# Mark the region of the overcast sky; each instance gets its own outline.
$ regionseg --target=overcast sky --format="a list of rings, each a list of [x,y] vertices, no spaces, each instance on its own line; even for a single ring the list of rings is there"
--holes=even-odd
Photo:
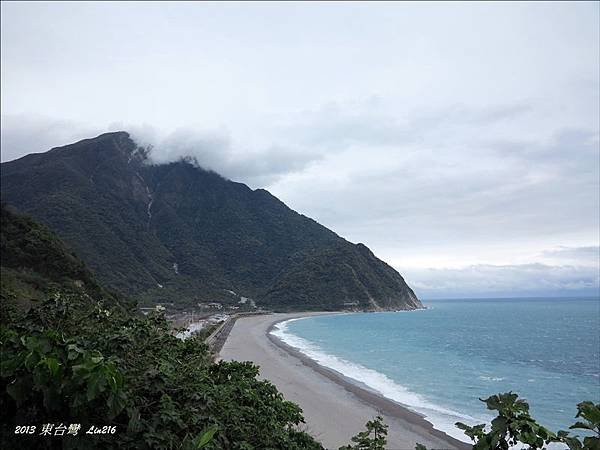
[[[2,2],[2,161],[6,161],[107,131],[125,129],[141,143],[154,144],[153,158],[158,163],[193,154],[203,166],[254,187],[265,187],[297,211],[312,217],[349,240],[367,244],[380,257],[400,271],[421,297],[598,294],[600,254],[599,107],[599,4],[595,2],[470,3],[144,3]]]

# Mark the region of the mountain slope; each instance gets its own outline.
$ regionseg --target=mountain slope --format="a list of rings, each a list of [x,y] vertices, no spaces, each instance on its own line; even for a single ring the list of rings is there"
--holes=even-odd
[[[279,309],[303,308],[338,309],[353,303],[364,309],[411,309],[421,307],[420,302],[398,273],[374,256],[365,246],[349,243],[313,220],[293,211],[265,190],[252,190],[243,184],[230,181],[185,161],[162,165],[148,165],[145,150],[137,147],[126,132],[111,133],[2,164],[2,199],[41,220],[55,230],[93,270],[101,281],[114,289],[143,301],[164,301],[185,305],[214,300],[236,304],[241,296],[255,299],[258,303]]]
[[[173,328],[163,314],[154,312],[146,316],[127,308],[127,301],[118,300],[99,285],[81,261],[46,227],[2,204],[1,212],[2,282],[0,286],[0,354],[3,360],[0,375],[0,449],[49,449],[60,448],[93,450],[186,449],[199,448],[211,428],[208,449],[248,448],[278,448],[296,450],[324,450],[309,434],[297,430],[304,421],[300,407],[285,400],[270,381],[257,379],[259,368],[248,362],[222,361],[213,364],[213,356],[201,336],[195,335],[183,340],[173,335]],[[70,435],[68,441],[45,439],[39,433],[40,426],[35,434],[14,433],[23,424],[79,424],[80,431]],[[99,424],[114,431],[89,435]]]
[[[46,227],[2,204],[0,212],[0,251],[2,255],[0,269],[2,281],[0,291],[0,296],[3,307],[25,308],[45,300],[53,290],[69,291],[87,296],[89,302],[100,301],[107,304],[129,307],[133,304],[109,292],[99,285],[95,278],[80,260]]]

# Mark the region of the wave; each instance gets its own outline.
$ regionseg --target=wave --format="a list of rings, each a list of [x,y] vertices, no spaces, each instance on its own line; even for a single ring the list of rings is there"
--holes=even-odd
[[[411,391],[378,371],[327,353],[314,343],[291,333],[288,329],[288,324],[294,321],[306,319],[305,317],[286,320],[275,325],[270,333],[288,345],[294,348],[319,364],[333,370],[349,380],[354,382],[369,390],[378,394],[424,416],[435,428],[455,438],[467,443],[472,443],[454,424],[459,421],[472,425],[489,421],[491,417],[475,417],[432,403],[420,395]]]
[[[486,376],[482,375],[483,376],[479,376],[479,379],[486,381],[502,381],[505,379],[501,377]]]

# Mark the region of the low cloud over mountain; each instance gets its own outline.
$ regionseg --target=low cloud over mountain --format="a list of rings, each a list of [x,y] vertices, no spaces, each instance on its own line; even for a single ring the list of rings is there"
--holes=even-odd
[[[582,265],[560,248],[597,247],[600,224],[600,118],[598,5],[594,3],[490,3],[474,9],[467,5],[377,5],[352,4],[341,13],[332,3],[297,7],[283,22],[277,6],[265,4],[246,9],[244,15],[224,17],[217,6],[208,5],[197,15],[175,5],[169,8],[179,28],[165,27],[164,15],[152,8],[129,4],[116,5],[120,14],[105,15],[103,3],[76,6],[68,3],[34,11],[40,20],[32,23],[30,4],[3,3],[3,13],[12,14],[4,29],[3,76],[2,161],[108,131],[127,130],[140,143],[152,144],[151,158],[156,162],[174,161],[189,155],[200,166],[250,186],[267,188],[292,208],[314,218],[353,242],[364,242],[391,265],[401,268],[520,267],[538,263],[550,267]],[[590,254],[585,267],[598,265],[598,256]],[[507,281],[505,293],[511,294],[513,283]],[[139,29],[139,16],[147,26]],[[531,289],[542,289],[532,281]]]

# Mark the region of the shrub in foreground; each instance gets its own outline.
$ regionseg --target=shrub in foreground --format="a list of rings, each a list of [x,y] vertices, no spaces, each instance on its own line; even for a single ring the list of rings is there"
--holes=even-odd
[[[491,421],[491,425],[481,424],[470,426],[457,421],[456,425],[474,442],[473,450],[506,450],[510,448],[541,449],[553,443],[562,443],[567,445],[570,450],[600,450],[600,405],[589,401],[582,402],[577,405],[578,411],[576,417],[581,419],[569,428],[572,429],[584,429],[590,431],[593,436],[587,436],[582,439],[565,431],[552,432],[539,424],[529,415],[529,404],[523,399],[519,399],[517,393],[509,392],[490,396],[480,400],[486,403],[488,409],[498,413],[497,417]],[[426,446],[417,443],[416,450],[426,450]]]
[[[320,444],[297,428],[303,423],[301,408],[285,400],[272,383],[257,380],[258,368],[249,362],[221,362],[214,364],[206,346],[198,337],[181,341],[173,336],[169,325],[162,315],[134,316],[75,293],[54,293],[50,300],[17,320],[3,320],[1,331],[2,356],[0,406],[2,421],[2,448],[80,448],[159,449],[190,448],[223,449],[321,449]],[[45,424],[82,425],[77,435],[39,436]],[[91,425],[115,429],[114,434],[86,434]],[[32,435],[15,434],[16,426],[31,425],[37,427]]]

